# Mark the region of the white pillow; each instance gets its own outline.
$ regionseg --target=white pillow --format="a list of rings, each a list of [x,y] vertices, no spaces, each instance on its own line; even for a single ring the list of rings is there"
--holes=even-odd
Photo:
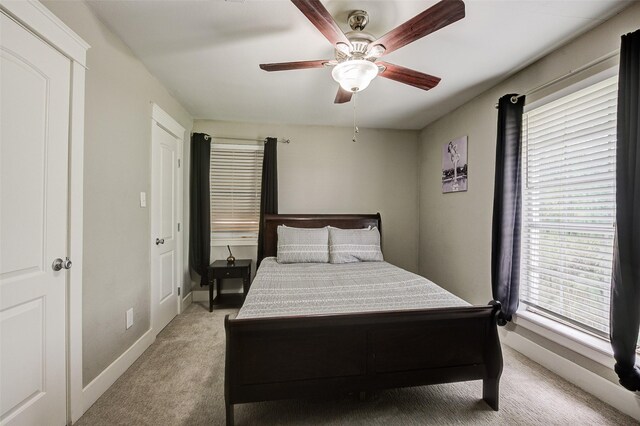
[[[380,234],[377,227],[361,229],[342,229],[329,227],[329,262],[335,264],[368,261],[384,261],[380,246]]]
[[[281,225],[277,227],[278,240],[277,247],[277,263],[327,263],[329,259],[328,238],[329,232],[327,228],[294,228]]]

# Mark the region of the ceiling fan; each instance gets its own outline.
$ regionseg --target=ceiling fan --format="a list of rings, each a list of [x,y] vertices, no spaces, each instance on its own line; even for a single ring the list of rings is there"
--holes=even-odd
[[[369,19],[367,12],[358,9],[349,14],[348,23],[352,30],[346,34],[342,32],[330,14],[319,0],[291,0],[294,5],[306,16],[335,48],[335,60],[319,60],[264,64],[260,64],[260,68],[266,71],[279,71],[303,69],[333,67],[332,76],[340,85],[334,103],[348,103],[355,92],[363,91],[377,75],[425,90],[433,88],[440,82],[440,78],[400,66],[378,60],[383,56],[465,17],[465,6],[463,0],[443,0],[392,30],[378,39],[364,31]]]

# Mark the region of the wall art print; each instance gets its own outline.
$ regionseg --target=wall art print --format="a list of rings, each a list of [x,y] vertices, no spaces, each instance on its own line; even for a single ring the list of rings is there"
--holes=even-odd
[[[463,136],[455,139],[447,143],[443,144],[442,153],[442,192],[446,193],[467,191],[468,181],[467,136]]]

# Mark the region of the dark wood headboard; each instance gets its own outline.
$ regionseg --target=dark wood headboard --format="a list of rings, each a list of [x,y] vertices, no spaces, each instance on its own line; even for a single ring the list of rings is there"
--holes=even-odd
[[[375,214],[268,214],[264,216],[263,257],[277,256],[277,226],[283,225],[300,228],[319,228],[327,226],[331,226],[344,229],[356,229],[365,228],[369,226],[376,227],[382,232],[381,225],[381,217],[379,212]],[[262,258],[258,258],[258,265],[262,260]]]

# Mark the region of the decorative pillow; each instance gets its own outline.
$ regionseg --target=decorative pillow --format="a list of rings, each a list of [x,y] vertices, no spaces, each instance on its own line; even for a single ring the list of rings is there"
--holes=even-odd
[[[278,239],[277,250],[277,263],[326,263],[329,261],[328,238],[329,232],[327,228],[295,228],[283,226],[277,226]]]
[[[346,263],[366,261],[384,261],[380,246],[380,234],[377,227],[360,229],[342,229],[329,227],[329,259],[330,263]]]

